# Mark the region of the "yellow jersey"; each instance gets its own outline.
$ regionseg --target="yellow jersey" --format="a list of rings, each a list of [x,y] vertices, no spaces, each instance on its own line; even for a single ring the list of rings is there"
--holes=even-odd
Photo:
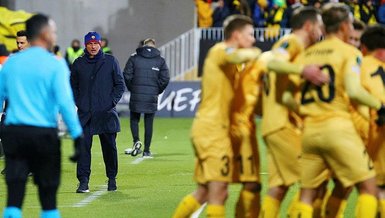
[[[264,74],[263,81],[263,95],[262,108],[263,112],[262,121],[262,132],[263,136],[264,136],[288,126],[291,126],[292,124],[290,117],[288,108],[281,103],[282,96],[288,84],[289,80],[289,76],[284,74],[277,74],[274,72],[269,72]],[[283,60],[292,62],[305,48],[301,40],[294,34],[290,34],[283,37],[277,42],[274,45],[271,52],[274,57],[279,58]]]
[[[237,71],[237,65],[229,62],[226,57],[236,49],[228,47],[223,41],[213,46],[209,51],[204,63],[201,87],[202,92],[201,95],[201,102],[192,125],[192,137],[206,135],[209,131],[214,138],[223,137],[228,137],[229,133],[230,117],[230,111],[232,102],[234,95],[234,87]]]
[[[240,74],[239,79],[235,88],[234,101],[233,101],[231,113],[232,117],[232,125],[238,126],[243,125],[250,126],[248,127],[254,126],[254,117],[257,103],[260,99],[260,91],[261,87],[262,75],[266,70],[266,60],[271,56],[270,52],[265,52],[257,59],[259,60],[249,62],[244,68]]]
[[[305,80],[301,80],[300,84],[301,94],[301,98],[300,113],[308,118],[325,119],[333,117],[344,117],[351,119],[350,109],[351,103],[344,85],[346,72],[352,72],[360,74],[360,68],[362,60],[362,55],[360,51],[354,47],[345,43],[336,37],[330,37],[306,49],[306,51],[299,55],[295,62],[305,65],[312,64],[316,64],[320,65],[324,73],[328,74],[330,78],[330,83],[322,86],[316,86]]]
[[[377,98],[381,100],[382,103],[385,103],[385,63],[379,60],[372,55],[368,55],[363,58],[362,66],[361,68],[362,72],[361,76],[362,84],[369,92]],[[375,110],[371,110],[370,117],[369,135],[368,150],[369,153],[373,159],[376,159],[376,155],[378,150],[380,146],[385,146],[385,127],[380,127],[376,125],[375,121],[377,118],[377,113]]]

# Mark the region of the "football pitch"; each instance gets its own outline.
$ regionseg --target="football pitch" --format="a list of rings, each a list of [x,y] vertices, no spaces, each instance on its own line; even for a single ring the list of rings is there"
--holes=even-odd
[[[92,151],[92,169],[90,181],[90,193],[82,194],[75,194],[78,182],[76,178],[76,165],[67,160],[73,149],[71,140],[64,139],[62,145],[63,160],[61,184],[58,195],[58,206],[61,211],[62,217],[72,217],[105,218],[109,217],[120,218],[169,218],[182,197],[195,189],[195,185],[192,179],[193,171],[193,152],[189,137],[192,118],[156,118],[154,122],[154,131],[152,147],[154,159],[142,159],[140,155],[135,158],[124,154],[124,149],[132,146],[132,141],[128,119],[124,117],[121,121],[122,130],[118,135],[117,141],[119,165],[117,180],[118,190],[114,192],[107,192],[107,181],[99,139],[95,136]],[[26,195],[23,206],[23,217],[39,217],[40,207],[35,188],[30,177],[28,182]],[[240,187],[239,185],[231,185],[229,198],[226,207],[227,218],[234,217],[234,209]],[[261,159],[261,177],[263,184],[262,195],[266,192],[267,182],[266,149],[259,136]],[[356,198],[355,191],[350,198],[345,217],[354,217],[354,205]],[[0,203],[2,209],[5,205],[6,189],[4,178],[0,178]],[[298,188],[297,184],[289,193],[283,205],[285,211],[289,201]],[[140,134],[143,139],[143,123],[141,122]],[[3,169],[4,161],[0,160],[0,168]],[[286,217],[285,213],[281,213],[281,217]],[[205,217],[204,211],[200,217]]]

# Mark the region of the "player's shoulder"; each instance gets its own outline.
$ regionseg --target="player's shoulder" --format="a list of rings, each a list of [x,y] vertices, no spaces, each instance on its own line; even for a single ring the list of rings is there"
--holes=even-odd
[[[218,42],[220,43],[217,43],[213,46],[211,47],[209,52],[214,53],[222,52],[227,50],[232,49],[225,44],[227,43],[222,42]]]
[[[289,34],[287,35],[286,35],[281,38],[273,45],[273,49],[281,48],[283,49],[287,49],[291,46],[298,46],[299,42],[299,38],[294,34]]]
[[[376,59],[373,55],[367,55],[363,57],[362,62],[363,60],[363,65],[370,65],[382,63]]]

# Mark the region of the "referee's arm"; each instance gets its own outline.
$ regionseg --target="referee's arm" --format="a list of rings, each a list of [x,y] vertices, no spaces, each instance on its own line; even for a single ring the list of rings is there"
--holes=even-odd
[[[78,138],[82,133],[82,129],[76,112],[75,107],[72,90],[70,84],[70,73],[67,66],[66,66],[64,61],[60,61],[60,66],[58,69],[59,72],[56,73],[54,77],[53,88],[56,101],[59,107],[59,111],[62,115],[64,121],[68,128],[70,134],[73,139]]]

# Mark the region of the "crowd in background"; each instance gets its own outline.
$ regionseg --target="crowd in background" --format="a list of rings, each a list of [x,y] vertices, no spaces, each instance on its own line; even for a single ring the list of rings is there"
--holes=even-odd
[[[197,8],[198,20],[198,26],[203,28],[214,27],[222,27],[225,18],[233,14],[241,14],[249,16],[253,19],[255,27],[260,28],[290,28],[290,23],[289,23],[291,15],[295,9],[303,5],[312,5],[317,8],[321,8],[323,4],[330,2],[342,2],[349,5],[355,18],[362,21],[367,24],[380,23],[385,25],[385,0],[304,0],[195,0]]]

